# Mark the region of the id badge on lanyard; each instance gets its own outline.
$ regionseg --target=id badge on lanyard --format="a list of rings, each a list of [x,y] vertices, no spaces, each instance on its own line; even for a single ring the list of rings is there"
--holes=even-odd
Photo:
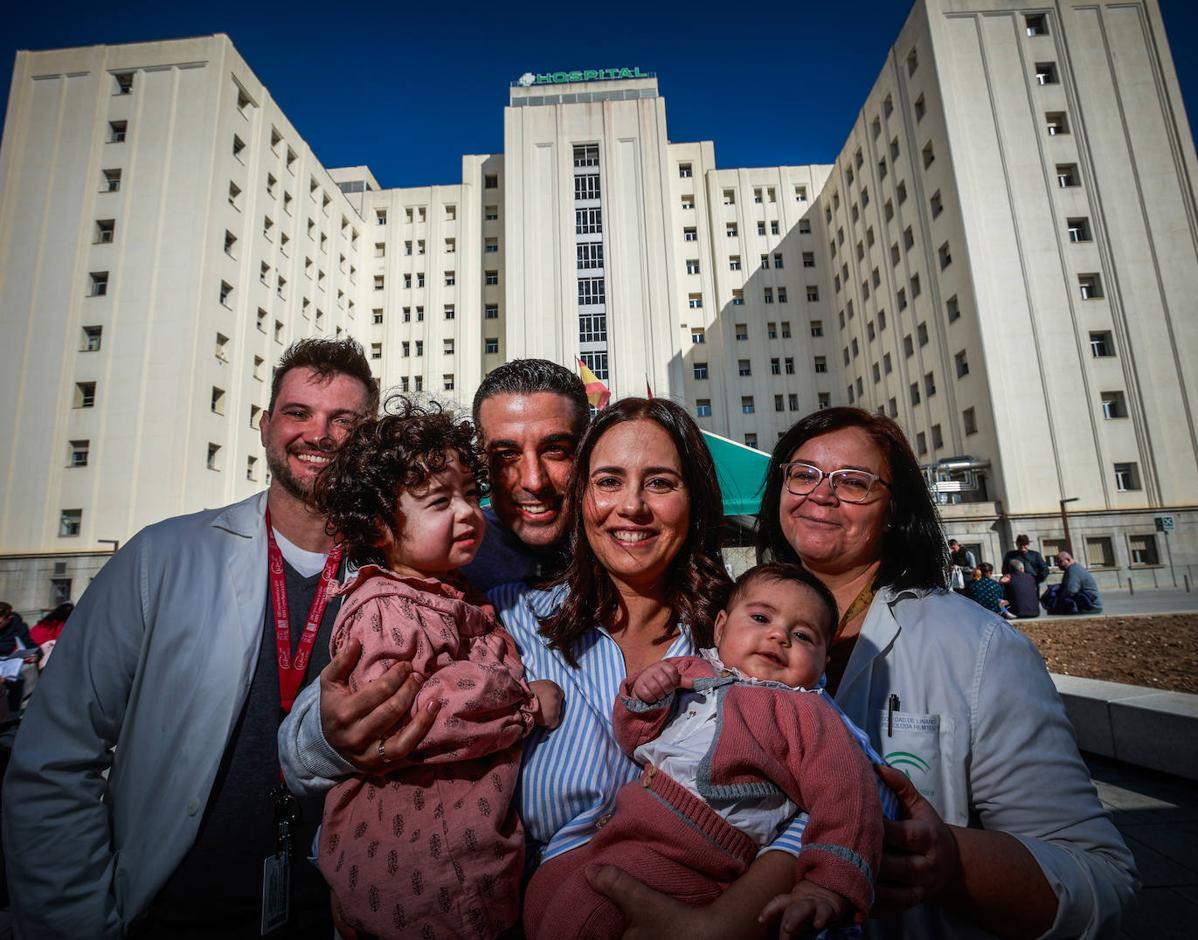
[[[288,714],[301,687],[327,605],[329,587],[340,566],[341,546],[335,546],[328,556],[294,656],[291,649],[290,621],[282,554],[275,539],[268,508],[265,520],[268,542],[268,570],[275,629],[280,702],[283,713]],[[265,935],[286,924],[289,917],[290,885],[290,860],[293,849],[294,828],[299,816],[299,804],[281,781],[270,793],[277,831],[275,851],[264,859],[260,933]]]

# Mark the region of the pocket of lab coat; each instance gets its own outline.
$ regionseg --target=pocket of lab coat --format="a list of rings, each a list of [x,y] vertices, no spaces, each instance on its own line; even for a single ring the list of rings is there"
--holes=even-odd
[[[952,757],[944,752],[951,749],[953,721],[950,716],[896,711],[891,714],[884,710],[880,713],[879,725],[882,755],[888,764],[906,774],[924,798],[932,804],[943,818],[946,806],[952,802],[944,791],[946,779],[943,772],[945,761]]]

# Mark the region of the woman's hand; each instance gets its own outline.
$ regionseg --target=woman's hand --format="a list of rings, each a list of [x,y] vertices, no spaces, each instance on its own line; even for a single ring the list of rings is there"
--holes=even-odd
[[[535,680],[529,683],[529,687],[537,699],[540,706],[536,724],[551,730],[560,725],[564,695],[562,689],[555,683],[549,680]]]
[[[939,899],[957,889],[961,879],[961,864],[957,843],[952,830],[902,772],[886,766],[875,766],[876,772],[898,797],[904,818],[897,821],[885,820],[883,852],[875,893],[874,916],[895,914],[926,901]]]
[[[692,680],[683,678],[674,664],[663,660],[646,667],[639,675],[633,684],[632,693],[637,699],[647,704],[659,702],[679,688],[692,688]]]

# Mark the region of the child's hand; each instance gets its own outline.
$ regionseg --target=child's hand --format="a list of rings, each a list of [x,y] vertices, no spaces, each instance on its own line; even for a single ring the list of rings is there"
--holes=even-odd
[[[529,683],[529,687],[538,700],[540,708],[537,724],[548,729],[555,729],[560,723],[564,695],[562,689],[555,683],[549,680],[535,680]]]
[[[643,670],[634,683],[632,690],[633,695],[642,702],[649,704],[662,700],[678,688],[692,688],[693,680],[680,677],[677,667],[667,661],[659,661]]]
[[[847,913],[848,903],[841,895],[808,881],[800,880],[789,894],[779,895],[769,902],[758,917],[760,923],[768,922],[781,913],[779,940],[787,940],[807,930],[819,930],[836,923]]]

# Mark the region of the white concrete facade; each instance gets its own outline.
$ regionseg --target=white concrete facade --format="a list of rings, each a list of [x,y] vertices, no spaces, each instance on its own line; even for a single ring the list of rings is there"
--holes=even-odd
[[[460,182],[442,186],[382,190],[366,166],[325,170],[226,37],[18,54],[0,154],[0,347],[10,350],[0,431],[13,446],[0,479],[0,595],[27,612],[81,592],[107,544],[163,517],[229,502],[262,487],[267,474],[255,424],[269,397],[270,366],[293,338],[348,333],[362,341],[385,386],[468,404],[485,372],[517,356],[588,360],[619,397],[652,391],[685,402],[705,428],[766,450],[795,419],[822,405],[852,403],[894,415],[924,462],[970,454],[983,487],[944,507],[947,529],[994,561],[1020,530],[1047,551],[1063,539],[1058,502],[1067,498],[1074,553],[1095,563],[1105,584],[1150,574],[1167,584],[1166,543],[1153,529],[1156,515],[1173,515],[1172,560],[1198,568],[1198,439],[1194,429],[1198,248],[1194,150],[1156,1],[1040,4],[979,0],[922,0],[914,6],[835,164],[719,170],[712,142],[671,143],[657,78],[647,75],[511,87],[502,154],[463,156]]]

